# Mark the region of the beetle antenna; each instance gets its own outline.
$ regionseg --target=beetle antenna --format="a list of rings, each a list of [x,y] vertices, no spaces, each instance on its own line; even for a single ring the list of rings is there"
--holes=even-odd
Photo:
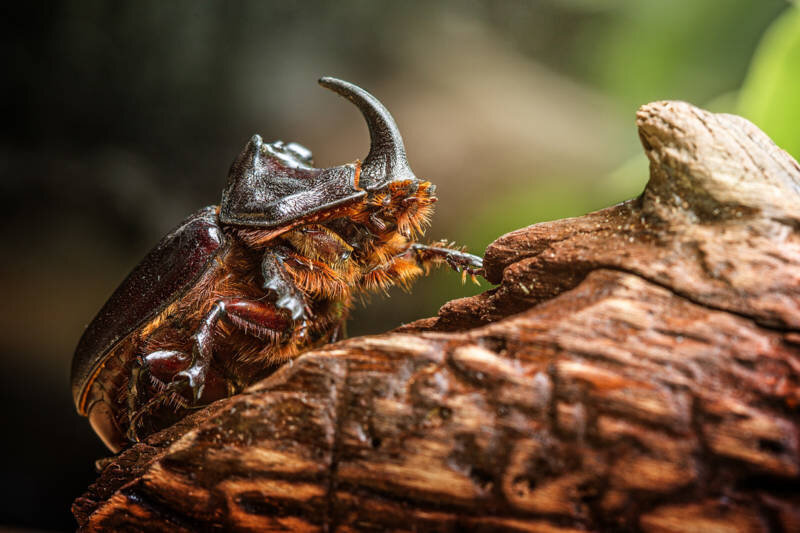
[[[347,98],[357,106],[366,120],[371,140],[370,150],[362,165],[359,182],[368,190],[378,189],[390,181],[417,180],[409,166],[402,138],[395,122],[388,110],[372,95],[363,89],[346,81],[330,77],[319,78],[319,84]]]

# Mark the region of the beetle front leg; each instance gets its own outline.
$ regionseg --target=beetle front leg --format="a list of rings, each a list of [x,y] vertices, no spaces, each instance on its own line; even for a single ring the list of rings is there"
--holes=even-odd
[[[458,250],[440,246],[434,246],[417,243],[412,243],[409,248],[409,251],[421,266],[426,266],[431,263],[442,261],[446,262],[451,268],[457,272],[461,272],[472,275],[483,275],[483,263],[481,257]]]
[[[219,320],[226,318],[238,329],[258,338],[275,340],[288,329],[289,321],[271,304],[264,302],[235,298],[217,300],[204,318],[192,338],[193,346],[191,366],[175,374],[174,384],[186,383],[191,390],[195,404],[203,391],[213,352],[213,341],[216,326]]]
[[[265,289],[274,291],[277,297],[275,304],[278,308],[288,310],[293,320],[300,320],[306,318],[310,313],[305,296],[285,267],[284,262],[287,256],[282,246],[267,250],[264,254],[261,267]]]
[[[178,383],[184,381],[192,391],[193,401],[196,402],[202,392],[205,385],[206,374],[209,367],[212,355],[212,336],[217,322],[227,310],[224,301],[217,301],[209,312],[203,319],[200,326],[192,337],[193,344],[192,363],[188,368],[177,373],[173,382]]]
[[[192,358],[189,354],[175,350],[156,350],[142,357],[137,357],[137,363],[133,365],[128,385],[127,404],[128,429],[126,435],[131,442],[139,442],[138,429],[141,419],[166,405],[179,406],[183,408],[191,408],[179,389],[178,383],[175,379],[177,374],[191,365]],[[207,404],[235,393],[235,384],[215,370],[207,374],[202,394],[199,398],[200,403]]]

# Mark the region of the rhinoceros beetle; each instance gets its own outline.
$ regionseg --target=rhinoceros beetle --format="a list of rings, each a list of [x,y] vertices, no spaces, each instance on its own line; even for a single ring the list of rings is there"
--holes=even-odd
[[[175,421],[189,410],[235,393],[307,349],[336,340],[356,296],[397,284],[405,286],[432,266],[446,263],[463,275],[481,273],[482,259],[442,242],[429,246],[413,241],[426,227],[435,200],[433,184],[416,178],[408,164],[401,136],[391,115],[375,97],[351,83],[327,77],[318,82],[352,101],[364,115],[372,144],[365,161],[328,168],[314,168],[310,151],[297,143],[265,143],[255,134],[232,164],[219,206],[205,207],[186,218],[157,244],[124,280],[88,326],[78,344],[72,364],[72,392],[79,413],[88,417],[95,431],[113,452]]]

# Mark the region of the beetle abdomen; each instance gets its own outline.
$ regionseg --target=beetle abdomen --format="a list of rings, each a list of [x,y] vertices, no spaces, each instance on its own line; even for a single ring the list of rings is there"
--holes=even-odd
[[[218,223],[217,206],[210,206],[199,210],[184,220],[158,243],[134,269],[120,285],[88,326],[78,344],[73,361],[71,378],[73,397],[79,412],[86,414],[85,392],[94,376],[113,347],[135,329],[153,317],[178,298],[200,278],[224,244],[225,237]]]

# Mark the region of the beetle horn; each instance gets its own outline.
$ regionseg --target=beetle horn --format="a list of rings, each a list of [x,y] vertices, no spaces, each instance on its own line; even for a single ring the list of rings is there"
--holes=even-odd
[[[415,176],[409,167],[402,138],[395,122],[388,110],[372,95],[363,89],[351,83],[331,77],[319,78],[319,84],[347,98],[357,106],[366,120],[371,140],[370,150],[362,165],[359,182],[363,188],[370,190],[379,188],[391,181],[416,180]]]

